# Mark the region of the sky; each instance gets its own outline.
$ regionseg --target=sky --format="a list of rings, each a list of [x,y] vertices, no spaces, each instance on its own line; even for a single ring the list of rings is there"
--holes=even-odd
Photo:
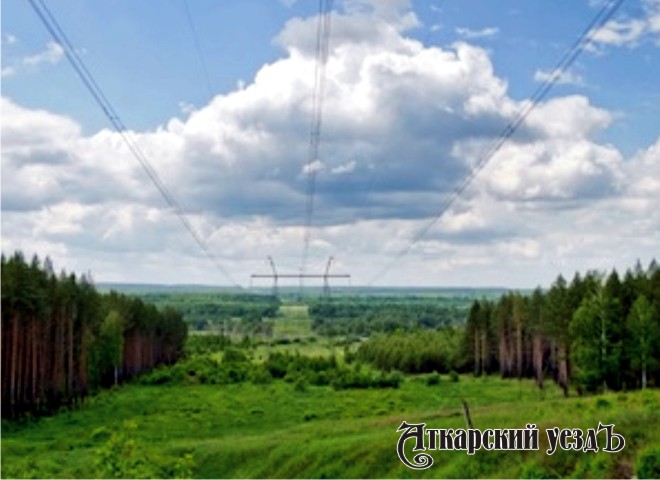
[[[2,252],[49,256],[57,269],[91,274],[96,282],[234,284],[249,287],[251,273],[269,273],[268,255],[282,274],[302,271],[310,171],[316,180],[305,273],[322,273],[332,256],[331,273],[351,274],[351,285],[531,288],[550,285],[558,274],[628,268],[660,256],[660,0],[626,0],[510,138],[490,156],[501,134],[604,5],[604,0],[430,0],[336,0],[333,5],[323,91],[316,89],[318,2],[296,0],[66,1],[44,0],[138,147],[181,208],[213,262],[184,227],[67,61],[63,48],[54,42],[27,1],[2,2],[1,195]],[[309,158],[314,99],[323,107],[317,157]],[[485,165],[457,196],[455,191],[485,158]],[[253,285],[268,287],[269,280],[258,280]]]

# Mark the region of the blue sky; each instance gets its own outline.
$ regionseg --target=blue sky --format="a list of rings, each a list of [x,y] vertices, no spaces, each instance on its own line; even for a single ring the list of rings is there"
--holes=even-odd
[[[623,268],[659,255],[660,128],[660,1],[627,0],[507,145],[498,152],[466,191],[415,246],[383,276],[377,275],[437,213],[446,198],[480,158],[605,2],[594,0],[455,1],[345,0],[334,3],[317,179],[309,269],[321,268],[330,254],[336,256],[336,269],[353,273],[353,284],[440,285],[497,285],[525,287],[548,283],[560,272],[570,276],[575,270]],[[64,4],[45,1],[141,148],[181,204],[213,254],[237,282],[246,284],[251,273],[267,269],[266,256],[272,255],[283,271],[298,270],[302,247],[313,78],[317,2],[283,0],[146,2],[73,0]],[[202,255],[126,149],[26,1],[2,4],[2,249],[49,254],[60,267],[93,272],[99,281],[227,283]]]

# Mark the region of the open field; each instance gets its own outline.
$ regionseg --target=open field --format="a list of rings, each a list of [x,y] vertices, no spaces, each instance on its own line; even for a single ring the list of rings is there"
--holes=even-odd
[[[290,304],[280,306],[279,313],[282,317],[275,320],[273,333],[275,338],[306,338],[312,335],[311,322],[308,312],[308,307],[305,305]]]
[[[23,424],[3,424],[2,477],[97,477],[104,474],[100,464],[109,449],[128,442],[131,453],[123,457],[138,456],[147,472],[180,464],[180,459],[190,454],[189,473],[198,478],[259,477],[473,477],[568,476],[619,477],[632,475],[641,447],[660,446],[660,390],[564,399],[556,387],[547,388],[542,399],[533,382],[462,376],[458,382],[450,382],[444,375],[438,385],[427,385],[424,376],[408,378],[399,389],[335,390],[329,387],[312,387],[298,392],[293,385],[280,380],[266,385],[243,384],[222,386],[195,385],[181,386],[151,386],[129,385],[91,397],[81,409]],[[437,463],[426,471],[413,472],[402,465],[396,455],[397,429],[402,421],[425,422],[436,428],[465,428],[460,399],[468,401],[476,428],[523,428],[526,422],[536,423],[541,431],[541,450],[534,452],[478,452],[472,457],[463,452],[433,452]],[[545,427],[566,427],[595,428],[599,422],[616,424],[616,431],[626,437],[626,448],[618,454],[557,451],[553,456],[546,455]]]

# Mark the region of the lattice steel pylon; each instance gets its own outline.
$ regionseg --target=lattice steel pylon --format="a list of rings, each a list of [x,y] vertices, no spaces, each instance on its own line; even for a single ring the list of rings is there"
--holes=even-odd
[[[278,289],[278,274],[276,269],[275,264],[271,256],[267,256],[268,260],[270,264],[273,274],[273,282],[272,293],[273,297],[278,297],[279,292]]]
[[[324,281],[323,290],[323,296],[325,297],[329,297],[330,295],[329,275],[329,271],[334,257],[330,256],[327,262],[323,280]]]
[[[330,274],[330,268],[334,257],[329,257],[324,273],[320,274],[309,274],[303,273],[289,274],[277,272],[273,259],[269,255],[268,259],[272,270],[272,274],[262,274],[256,273],[251,275],[251,284],[254,279],[261,278],[269,278],[273,279],[273,294],[278,296],[279,279],[298,279],[298,280],[315,278],[323,280],[323,296],[330,296],[330,286],[329,279],[334,278],[344,278],[350,281],[351,275],[349,274]]]

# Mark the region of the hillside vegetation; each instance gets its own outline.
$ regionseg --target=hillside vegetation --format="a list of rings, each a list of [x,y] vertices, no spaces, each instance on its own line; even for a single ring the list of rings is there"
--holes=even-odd
[[[281,379],[262,386],[249,382],[227,385],[127,386],[91,397],[81,409],[32,422],[3,424],[2,477],[38,477],[71,478],[77,477],[190,476],[198,478],[249,478],[510,477],[628,477],[635,473],[642,461],[660,446],[660,394],[657,390],[563,399],[559,388],[547,388],[542,399],[532,380],[506,381],[491,377],[462,376],[456,382],[443,375],[437,384],[423,376],[407,378],[398,389],[343,389],[309,386],[303,390]],[[548,445],[542,433],[539,452],[520,452],[479,451],[472,457],[463,452],[433,452],[435,465],[418,473],[403,466],[396,456],[397,430],[402,421],[425,422],[436,428],[465,428],[461,399],[468,401],[475,428],[524,428],[525,423],[534,422],[541,428],[595,428],[599,422],[614,423],[627,442],[624,451],[614,454],[558,451],[550,457],[544,452]]]

